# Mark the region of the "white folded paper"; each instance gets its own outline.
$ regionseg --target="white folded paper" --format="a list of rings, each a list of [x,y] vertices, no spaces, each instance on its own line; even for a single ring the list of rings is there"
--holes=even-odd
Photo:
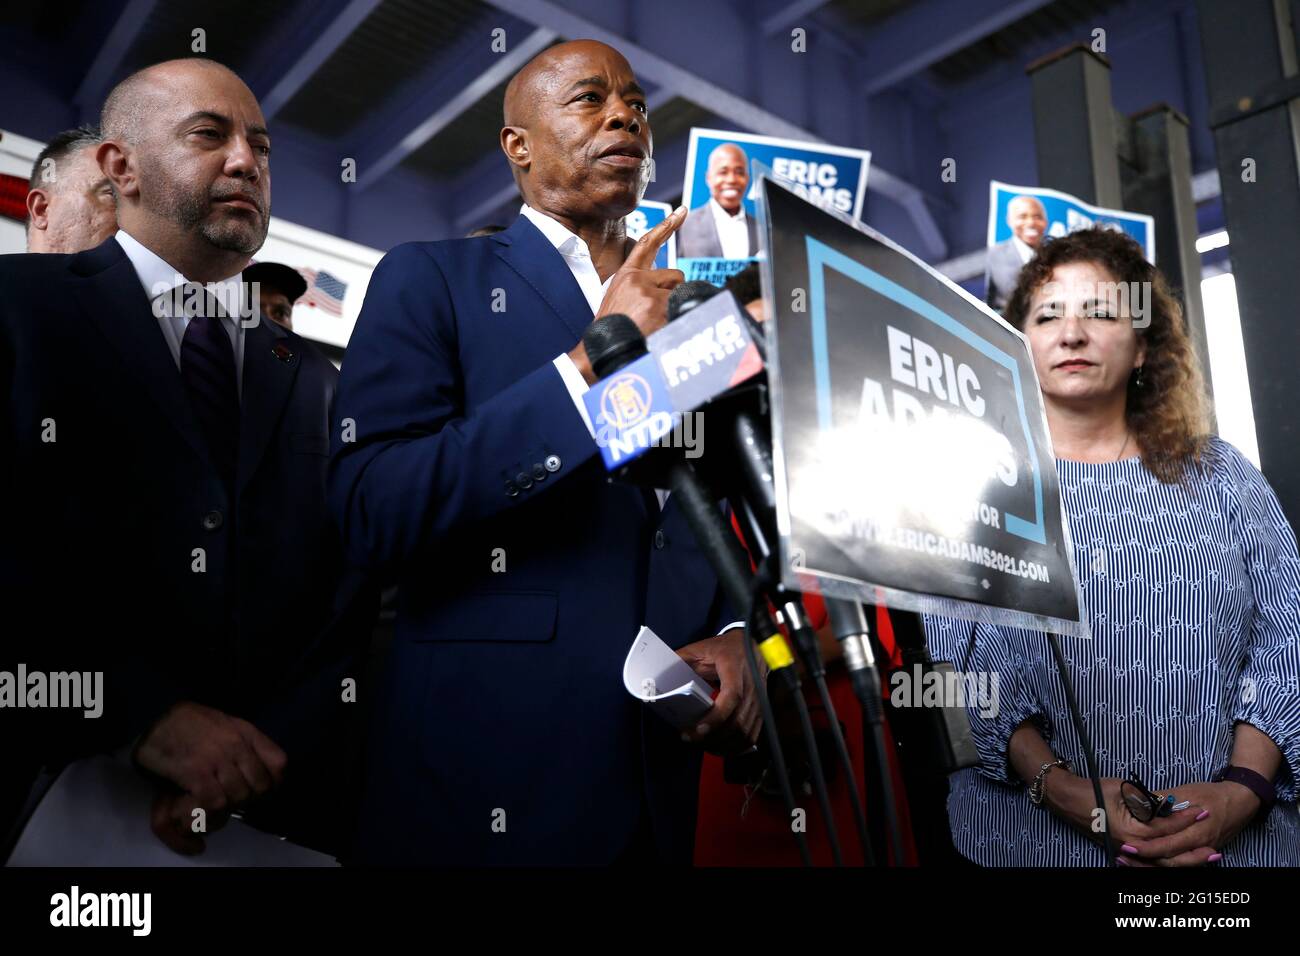
[[[686,662],[650,629],[643,626],[632,644],[625,662],[623,676],[625,687],[632,696],[644,702],[650,709],[679,730],[693,727],[713,705],[713,691],[709,684],[697,675]]]
[[[185,856],[172,851],[151,831],[150,814],[154,787],[131,767],[125,754],[95,756],[71,763],[59,775],[34,811],[6,865],[12,867],[69,867],[134,866],[207,867],[250,866],[295,867],[333,867],[339,864],[331,857],[258,830],[233,818],[221,829],[205,835],[206,849],[197,856]]]

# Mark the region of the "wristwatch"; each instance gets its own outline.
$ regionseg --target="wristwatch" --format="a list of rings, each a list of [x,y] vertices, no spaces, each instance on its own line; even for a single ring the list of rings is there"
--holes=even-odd
[[[1213,783],[1226,781],[1240,784],[1251,790],[1261,801],[1259,809],[1254,819],[1257,823],[1267,817],[1276,801],[1276,791],[1273,783],[1254,770],[1232,765],[1227,765],[1213,776]]]
[[[1031,784],[1029,790],[1029,796],[1033,804],[1038,805],[1042,804],[1044,797],[1043,793],[1045,776],[1049,770],[1055,767],[1060,767],[1067,771],[1071,770],[1069,761],[1059,758],[1053,762],[1044,763]]]

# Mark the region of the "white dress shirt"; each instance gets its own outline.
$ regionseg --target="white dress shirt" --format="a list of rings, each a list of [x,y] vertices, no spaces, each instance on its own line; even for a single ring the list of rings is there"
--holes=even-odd
[[[602,282],[594,266],[586,242],[557,221],[524,203],[521,213],[535,225],[563,257],[588,302],[593,319],[614,276]],[[562,353],[553,360],[583,421],[594,440],[595,431],[582,397],[590,388],[567,353]],[[668,495],[668,490],[654,489],[661,509]]]
[[[524,203],[520,213],[536,226],[564,259],[588,303],[594,318],[613,277],[602,282],[595,268],[586,243],[556,220]],[[589,386],[567,353],[562,353],[553,360],[587,429],[594,439],[595,431],[582,398]]]
[[[243,298],[242,272],[223,280],[206,283],[192,283],[171,265],[124,230],[119,229],[114,237],[129,259],[144,289],[154,315],[158,317],[161,331],[179,371],[181,345],[189,320],[183,311],[176,315],[175,298],[168,294],[178,286],[187,284],[200,285],[220,303],[226,314],[221,321],[231,341],[235,362],[237,391],[242,398],[242,372],[244,345],[244,328],[239,320]]]
[[[602,282],[594,266],[586,243],[557,221],[524,203],[520,212],[533,223],[562,256],[587,300],[594,318],[613,277]],[[567,353],[562,353],[553,360],[583,421],[594,440],[595,432],[581,396],[590,388]],[[666,489],[654,489],[661,511],[669,494]],[[734,628],[743,626],[743,620],[727,624],[718,634],[722,634]]]
[[[711,198],[709,204],[720,241],[723,257],[729,259],[741,259],[750,257],[748,225],[743,203],[734,217],[728,213],[716,200]]]

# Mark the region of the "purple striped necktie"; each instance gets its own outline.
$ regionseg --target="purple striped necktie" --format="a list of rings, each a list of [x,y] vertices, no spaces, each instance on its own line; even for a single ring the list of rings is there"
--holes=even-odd
[[[235,359],[231,342],[213,296],[204,296],[202,314],[191,317],[186,326],[180,349],[182,378],[192,407],[208,446],[215,467],[224,481],[234,484],[239,440],[240,407],[237,384]]]

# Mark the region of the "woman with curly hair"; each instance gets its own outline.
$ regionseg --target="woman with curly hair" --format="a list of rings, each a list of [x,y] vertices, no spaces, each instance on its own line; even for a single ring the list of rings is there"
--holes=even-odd
[[[1234,447],[1206,432],[1202,379],[1178,306],[1163,277],[1123,233],[1089,228],[1051,241],[1026,265],[1008,304],[1007,318],[1026,334],[1042,391],[1092,640],[1063,640],[1065,661],[1102,778],[1104,813],[1098,813],[1079,740],[1046,638],[1032,631],[931,618],[926,625],[933,654],[971,670],[998,673],[1000,700],[992,718],[969,711],[982,765],[953,776],[949,807],[955,845],[967,858],[981,865],[1095,865],[1107,862],[1098,842],[1103,819],[1109,826],[1117,864],[1131,866],[1300,865],[1300,824],[1296,804],[1300,759],[1300,564],[1294,536],[1267,481]]]

